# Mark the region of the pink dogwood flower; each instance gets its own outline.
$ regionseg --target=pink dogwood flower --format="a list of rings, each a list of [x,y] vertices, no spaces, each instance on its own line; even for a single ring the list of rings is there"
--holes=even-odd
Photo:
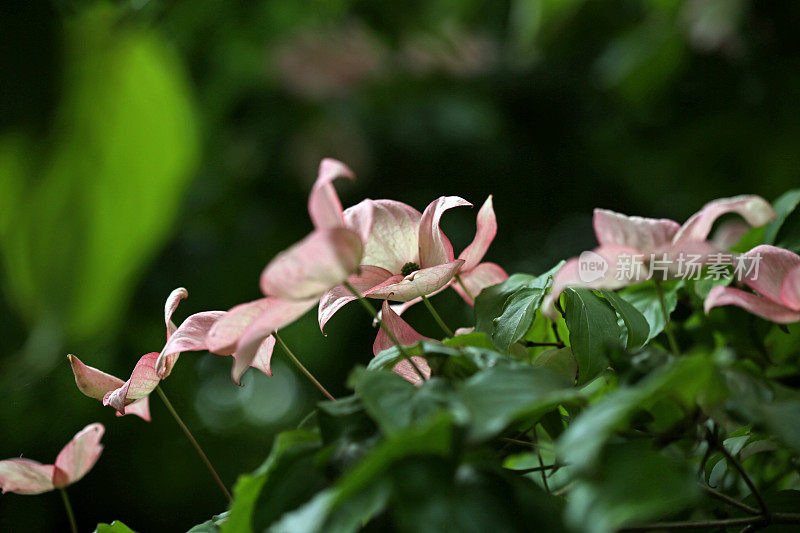
[[[385,299],[382,305],[382,317],[383,327],[379,331],[373,345],[373,353],[376,357],[380,352],[395,346],[383,328],[388,328],[395,336],[403,347],[413,345],[422,340],[433,340],[419,334],[392,309]],[[393,371],[408,381],[416,385],[422,385],[423,381],[411,364],[406,360],[402,360],[393,366]],[[431,375],[431,370],[426,360],[418,356],[411,356],[414,362],[427,380]]]
[[[742,261],[758,261],[758,267],[748,270],[742,281],[755,292],[748,292],[737,288],[724,286],[713,287],[704,301],[704,309],[707,314],[712,308],[728,305],[738,306],[758,316],[770,321],[783,324],[800,321],[800,256],[790,251],[770,245],[762,245],[754,248],[741,256]]]
[[[465,259],[455,259],[451,243],[439,227],[441,217],[446,210],[460,206],[472,206],[469,202],[459,197],[443,197],[432,202],[422,214],[407,204],[391,200],[365,200],[343,212],[341,221],[349,228],[366,237],[360,272],[346,280],[363,296],[400,302],[407,302],[435,293],[448,285],[465,263]],[[340,285],[327,292],[320,301],[318,312],[320,328],[324,330],[325,323],[342,307],[357,298],[346,286]]]
[[[550,318],[555,316],[554,305],[566,287],[583,287],[593,289],[616,289],[652,278],[654,265],[647,263],[651,257],[665,261],[671,270],[679,256],[697,256],[704,260],[711,254],[722,250],[707,239],[714,223],[722,214],[737,213],[751,226],[761,226],[773,220],[776,216],[770,204],[760,197],[752,194],[710,201],[682,225],[668,219],[655,219],[624,215],[603,209],[595,209],[594,214],[594,228],[599,246],[585,255],[568,260],[554,276],[552,290],[543,301],[543,310]],[[581,264],[590,262],[605,266],[600,276],[592,272],[581,272]]]
[[[95,465],[103,449],[100,442],[105,430],[101,423],[94,423],[87,426],[73,437],[61,451],[53,464],[43,464],[29,459],[17,458],[0,461],[0,487],[3,493],[10,492],[26,495],[33,495],[64,488],[82,479]]]

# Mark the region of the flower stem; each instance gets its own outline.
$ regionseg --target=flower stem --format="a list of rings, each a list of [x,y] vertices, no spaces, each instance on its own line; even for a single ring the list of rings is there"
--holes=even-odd
[[[78,533],[78,529],[73,510],[71,505],[70,500],[65,488],[60,488],[59,491],[61,495],[68,518],[70,524],[70,528],[72,533]]]
[[[194,447],[214,479],[224,494],[228,501],[232,500],[231,495],[214,468],[212,464],[194,437],[189,429],[178,414],[169,400],[161,387],[157,385],[156,390],[166,407],[178,424]]]
[[[297,358],[276,331],[273,335],[278,343],[290,359],[299,369],[322,393],[325,397],[332,401],[336,400],[325,388],[311,373]]]
[[[395,345],[406,360],[407,360],[414,370],[423,381],[427,380],[424,374],[405,349],[394,334],[384,323],[372,305],[346,280],[344,285],[352,294],[356,296],[358,300],[371,317],[377,322],[379,326],[386,334]]]
[[[660,306],[665,318],[665,323],[664,332],[667,337],[670,347],[670,348],[674,355],[679,356],[680,354],[680,349],[674,334],[668,310],[666,304],[662,287],[660,281],[656,278],[655,284],[659,300]]]
[[[456,275],[455,278],[457,282],[461,287],[467,296],[474,302],[475,302],[475,298],[468,289],[462,280],[460,276],[461,275]]]
[[[441,317],[430,302],[426,296],[421,296],[421,298],[427,308],[440,327],[448,337],[454,337],[455,335],[445,323]]]

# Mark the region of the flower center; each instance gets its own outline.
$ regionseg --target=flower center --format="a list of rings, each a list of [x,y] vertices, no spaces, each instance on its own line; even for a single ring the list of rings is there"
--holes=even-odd
[[[401,274],[404,276],[407,276],[416,271],[420,270],[420,266],[416,263],[412,262],[407,262],[409,263],[404,264],[401,270]]]

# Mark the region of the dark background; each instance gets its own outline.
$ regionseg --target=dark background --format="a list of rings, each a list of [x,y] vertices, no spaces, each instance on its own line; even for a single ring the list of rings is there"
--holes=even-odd
[[[321,157],[337,157],[353,167],[359,180],[338,186],[345,207],[365,197],[398,199],[421,209],[439,195],[460,195],[477,205],[492,193],[500,229],[487,257],[511,271],[539,273],[563,258],[594,245],[590,211],[598,205],[627,213],[684,220],[712,198],[757,192],[771,200],[798,182],[800,127],[799,3],[741,0],[519,0],[512,2],[347,0],[299,2],[210,0],[171,2],[140,0],[107,4],[33,1],[2,6],[0,113],[0,458],[20,456],[51,462],[73,433],[94,420],[106,424],[105,452],[91,474],[69,489],[82,531],[118,518],[139,531],[184,530],[226,508],[218,490],[156,396],[152,400],[153,423],[122,417],[76,391],[65,353],[126,379],[139,356],[163,346],[162,302],[173,288],[184,285],[191,293],[174,318],[203,310],[224,309],[259,296],[257,278],[267,260],[310,230],[305,204]],[[229,382],[230,359],[188,352],[163,386],[229,485],[266,458],[275,432],[297,425],[319,397],[276,349],[272,379],[250,370],[241,389]],[[348,370],[369,360],[374,332],[367,317],[353,304],[335,316],[322,337],[313,312],[283,332],[296,353],[335,395],[345,394]],[[67,527],[58,495],[0,496],[0,531],[33,531]],[[476,209],[449,211],[443,225],[458,252],[473,238]],[[434,300],[452,327],[472,325],[471,310],[450,290]],[[406,317],[423,335],[439,334],[422,307],[410,310]]]

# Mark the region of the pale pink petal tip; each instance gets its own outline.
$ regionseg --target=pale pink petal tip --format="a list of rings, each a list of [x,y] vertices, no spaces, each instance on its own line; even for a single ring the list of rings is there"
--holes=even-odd
[[[712,288],[704,302],[704,311],[708,314],[710,310],[716,307],[731,305],[742,308],[751,313],[773,322],[784,324],[800,321],[800,312],[794,311],[784,306],[774,302],[762,296],[731,287],[720,287]]]
[[[181,287],[171,292],[166,301],[164,311],[165,323],[167,330],[167,338],[169,338],[176,329],[176,325],[172,322],[171,318],[179,305],[180,301],[188,297],[188,292],[185,288]]]
[[[103,449],[100,441],[105,431],[104,426],[98,422],[87,426],[77,434],[60,452],[55,462],[55,468],[53,476],[53,483],[56,488],[65,487],[78,481],[84,477],[96,463]]]
[[[383,327],[380,328],[373,345],[373,354],[376,356],[381,352],[395,345],[383,328],[386,328],[395,335],[401,345],[406,346],[414,345],[421,340],[433,340],[421,335],[415,330],[392,309],[387,300],[384,300],[381,311],[381,316]]]
[[[594,210],[593,223],[596,237],[599,245],[604,246],[622,246],[634,248],[640,250],[651,250],[657,247],[670,243],[681,226],[676,222],[668,219],[656,219],[625,215],[608,210],[599,208]]]
[[[466,260],[463,270],[466,272],[471,270],[479,264],[487,251],[497,232],[497,223],[495,214],[493,208],[492,196],[490,195],[485,202],[479,211],[477,217],[477,227],[476,234],[471,244],[465,248],[458,258]]]
[[[328,229],[338,227],[342,227],[344,223],[342,206],[332,182],[339,178],[355,179],[355,175],[350,168],[340,161],[326,157],[320,164],[317,179],[309,196],[308,209],[310,217],[315,228],[320,229]]]
[[[452,245],[439,227],[441,218],[445,211],[458,206],[473,206],[470,202],[456,196],[443,196],[432,202],[425,210],[422,215],[419,226],[419,263],[422,268],[432,267],[454,260]]]
[[[754,195],[742,195],[734,197],[719,199],[708,203],[685,223],[674,237],[674,242],[693,240],[699,241],[707,238],[715,221],[724,214],[735,213],[739,215],[751,226],[756,227],[761,226],[775,219],[776,215],[770,204],[761,197]]]
[[[102,401],[107,392],[120,388],[124,383],[121,379],[84,364],[75,356],[69,353],[68,357],[75,379],[78,389],[85,395],[91,398]]]
[[[327,291],[346,280],[350,275],[357,272],[363,252],[362,238],[356,233],[343,227],[327,230],[316,230],[305,238],[277,256],[268,264],[261,276],[261,288],[265,295],[296,300],[319,297]]]

